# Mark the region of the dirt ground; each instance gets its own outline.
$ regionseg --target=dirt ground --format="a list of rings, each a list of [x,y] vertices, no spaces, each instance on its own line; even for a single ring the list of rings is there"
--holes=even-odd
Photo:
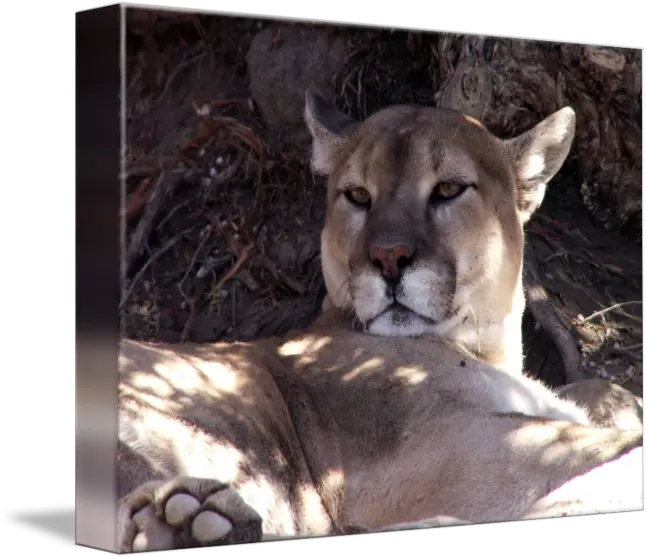
[[[130,26],[127,43],[127,242],[130,246],[120,308],[125,337],[168,342],[252,339],[307,326],[317,316],[325,291],[320,268],[319,237],[325,210],[324,182],[311,174],[303,149],[277,149],[250,94],[245,57],[255,33],[273,24],[267,21],[216,17],[159,27],[148,37],[145,26]],[[610,232],[597,228],[584,208],[574,165],[568,163],[549,188],[545,203],[528,227],[528,239],[553,308],[582,351],[586,374],[610,377],[642,395],[642,266],[641,230]],[[435,78],[418,44],[434,42],[429,35],[350,28],[334,31],[346,34],[354,49],[334,83],[338,106],[361,118],[380,107],[397,101],[434,105]],[[553,342],[527,312],[525,323],[529,371],[553,384],[564,384],[563,365]]]

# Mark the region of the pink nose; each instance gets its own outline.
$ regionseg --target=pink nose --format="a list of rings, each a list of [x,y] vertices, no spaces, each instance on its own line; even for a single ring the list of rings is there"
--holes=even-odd
[[[378,245],[371,245],[369,249],[369,256],[371,260],[381,271],[384,276],[388,278],[398,278],[405,267],[410,264],[411,255],[411,251],[409,247],[405,245],[397,245],[389,247],[385,247]]]

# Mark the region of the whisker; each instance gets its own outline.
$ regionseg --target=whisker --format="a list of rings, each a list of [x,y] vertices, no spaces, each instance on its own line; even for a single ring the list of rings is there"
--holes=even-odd
[[[450,140],[451,144],[453,142],[461,126],[461,120],[458,120],[456,128],[454,133]]]
[[[336,291],[336,294],[338,294],[341,290],[343,288],[350,282],[350,277],[347,278],[347,279],[343,281]],[[350,288],[348,288],[348,291],[351,297],[352,297],[352,293]]]
[[[356,314],[352,306],[349,307],[337,308],[341,310],[344,319],[347,319],[348,317],[352,317],[352,328],[362,324]],[[337,294],[346,286],[350,283],[350,277],[349,277],[343,281],[336,291]],[[354,300],[354,297],[350,288],[348,288],[348,292],[352,300]]]
[[[479,327],[478,320],[472,305],[470,303],[469,305],[469,309],[474,320],[475,324],[477,337],[478,345],[478,353],[481,353],[480,332]]]
[[[359,318],[358,318],[355,313],[353,316],[352,325],[353,328],[359,328],[363,327],[363,324]]]

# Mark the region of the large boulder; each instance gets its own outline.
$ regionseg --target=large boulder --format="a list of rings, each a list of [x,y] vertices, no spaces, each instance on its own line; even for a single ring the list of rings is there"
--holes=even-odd
[[[270,26],[258,33],[253,40],[246,58],[251,94],[267,125],[271,140],[300,144],[307,141],[307,133],[303,123],[304,92],[311,83],[330,96],[334,76],[343,69],[348,51],[348,47],[344,38],[330,29],[287,24]]]

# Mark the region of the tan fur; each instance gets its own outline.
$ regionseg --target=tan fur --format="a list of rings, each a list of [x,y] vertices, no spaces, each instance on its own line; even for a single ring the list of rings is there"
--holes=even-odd
[[[516,162],[519,147],[512,141],[504,142],[493,136],[482,126],[456,112],[398,106],[386,109],[369,118],[356,133],[345,138],[331,137],[318,131],[312,115],[307,116],[314,136],[313,167],[329,175],[326,225],[322,234],[321,256],[330,305],[353,310],[369,332],[386,336],[434,333],[460,344],[476,356],[510,372],[521,373],[523,365],[520,331],[525,304],[521,286],[524,209]],[[369,244],[374,241],[387,244],[406,243],[414,245],[417,255],[403,276],[399,301],[411,310],[398,325],[387,309],[389,301],[378,271],[367,255]],[[476,185],[458,199],[434,208],[427,201],[438,182],[459,179]],[[370,211],[356,210],[343,194],[345,189],[358,186],[366,188],[373,198]],[[553,116],[553,120],[573,123],[571,111],[565,110]],[[571,137],[551,138],[556,147],[562,141],[566,152]]]
[[[625,388],[610,381],[596,378],[578,381],[560,388],[556,391],[560,398],[571,400],[587,409],[594,424],[603,427],[616,427],[622,429],[643,429],[643,412],[642,401]]]
[[[305,116],[313,136],[313,167],[329,175],[328,213],[322,237],[323,269],[329,296],[323,314],[307,331],[246,343],[162,345],[123,340],[120,354],[119,549],[125,551],[248,542],[269,539],[493,521],[619,509],[641,505],[641,430],[591,426],[587,410],[522,374],[520,324],[524,303],[520,286],[523,248],[522,226],[540,203],[547,180],[557,171],[570,145],[573,123],[570,111],[558,113],[528,134],[504,143],[457,113],[404,107],[382,110],[362,125],[334,112],[310,91]],[[392,319],[383,280],[367,254],[373,244],[412,242],[417,250],[397,295],[411,309]],[[428,200],[438,183],[458,174],[478,185],[439,209],[428,208]],[[369,189],[374,201],[367,213],[351,206],[339,190],[351,184]]]

